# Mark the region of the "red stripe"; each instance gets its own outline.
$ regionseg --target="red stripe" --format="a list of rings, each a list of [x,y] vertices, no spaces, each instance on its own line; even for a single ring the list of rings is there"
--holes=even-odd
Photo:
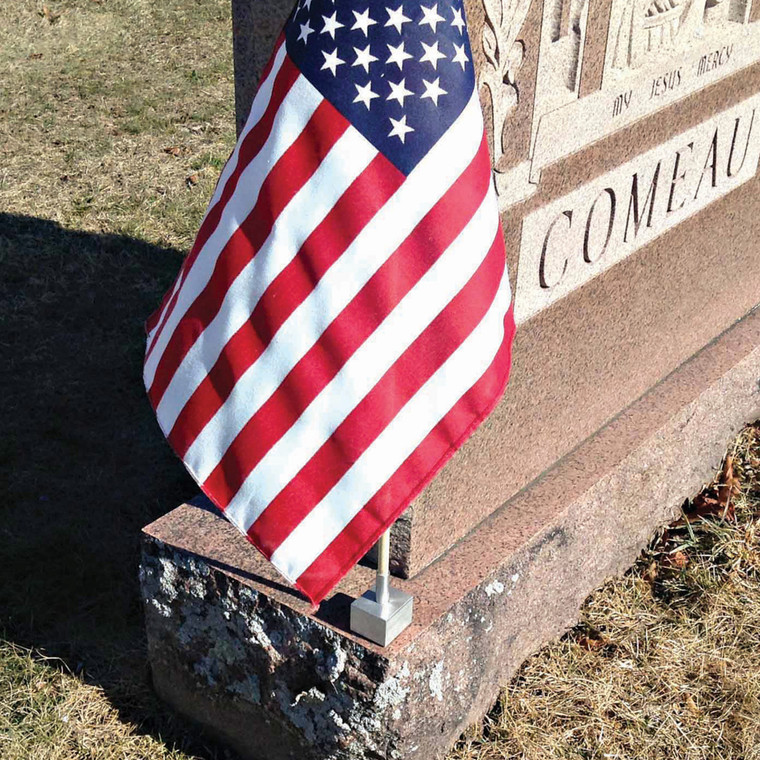
[[[282,102],[300,75],[298,68],[286,56],[274,82],[272,92],[264,114],[254,127],[249,131],[240,146],[237,165],[231,174],[218,201],[206,214],[190,253],[184,261],[178,276],[181,285],[201,250],[217,226],[225,207],[237,187],[239,179],[246,167],[258,154],[270,136],[273,123]],[[148,350],[146,357],[150,355],[165,324],[174,309],[180,289],[179,288],[165,310],[164,315]]]
[[[335,375],[345,362],[378,326],[462,230],[477,209],[490,183],[490,168],[485,140],[478,154],[461,176],[341,313],[333,320],[314,345],[296,365],[272,397],[248,422],[226,452],[220,463],[204,484],[220,503],[227,504],[239,488],[243,480],[270,447],[270,436],[277,440],[293,423],[319,392]],[[262,447],[261,438],[263,430],[267,430],[267,445]]]
[[[293,197],[309,179],[332,147],[350,125],[327,101],[322,101],[299,136],[280,158],[265,179],[253,210],[230,239],[221,252],[208,283],[178,324],[158,364],[149,395],[156,407],[182,360],[198,338],[218,313],[228,290],[241,271],[247,266],[269,235],[276,219]]]
[[[508,379],[511,357],[511,345],[515,327],[511,307],[505,318],[505,337],[495,359],[481,378],[457,403],[378,492],[329,546],[298,579],[296,585],[314,604],[318,604],[334,586],[358,561],[417,496],[427,486],[455,452],[492,411],[502,396]]]
[[[298,254],[274,280],[255,308],[251,317],[231,339],[211,370],[180,413],[169,436],[172,445],[181,457],[232,390],[236,382],[258,357],[273,333],[311,291],[322,276],[403,182],[404,176],[383,156],[378,154],[346,191],[305,242]],[[268,447],[273,430],[267,426],[258,442],[259,447]]]
[[[301,521],[325,496],[428,379],[436,372],[482,320],[494,298],[505,266],[504,244],[499,230],[487,256],[465,286],[407,349],[371,391],[352,411],[331,437],[264,511],[249,532],[266,556],[270,556]]]

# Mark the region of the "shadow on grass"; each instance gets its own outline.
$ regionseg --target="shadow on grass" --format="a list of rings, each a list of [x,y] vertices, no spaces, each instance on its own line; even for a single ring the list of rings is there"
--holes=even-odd
[[[0,213],[0,321],[2,421],[0,444],[0,626],[6,638],[58,658],[87,681],[101,686],[123,718],[187,751],[216,756],[214,749],[198,743],[190,730],[161,706],[149,687],[137,577],[140,528],[197,490],[163,439],[143,391],[141,374],[144,345],[143,322],[172,282],[181,261],[181,253],[122,236],[92,234],[64,229],[54,222]]]

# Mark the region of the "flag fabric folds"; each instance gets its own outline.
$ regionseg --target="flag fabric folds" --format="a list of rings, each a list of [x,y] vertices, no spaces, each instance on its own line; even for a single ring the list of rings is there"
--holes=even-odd
[[[461,0],[365,0],[349,4],[327,0],[299,0],[278,40],[239,140],[222,173],[192,249],[160,307],[148,321],[144,381],[161,429],[200,487],[246,537],[316,605],[410,503],[496,405],[507,381],[514,328],[504,246]]]

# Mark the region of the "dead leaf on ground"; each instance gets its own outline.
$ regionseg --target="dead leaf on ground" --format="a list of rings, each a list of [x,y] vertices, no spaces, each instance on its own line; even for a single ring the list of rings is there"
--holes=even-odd
[[[43,58],[43,54],[41,53],[31,53],[27,58],[27,60],[39,60]]]
[[[56,22],[60,17],[62,13],[52,11],[47,5],[43,5],[41,10],[39,11],[39,15],[45,18],[51,24]]]
[[[694,716],[697,717],[701,715],[701,711],[698,707],[692,696],[688,693],[684,701],[685,706],[690,713]]]
[[[708,495],[703,492],[699,494],[687,505],[683,508],[684,516],[672,524],[675,527],[685,526],[687,522],[696,520],[699,518],[719,515],[722,511],[721,505],[717,498]]]
[[[197,185],[199,178],[197,173],[193,173],[195,174],[192,174],[186,178],[186,183],[188,187],[191,187]]]
[[[735,516],[734,510],[733,499],[740,491],[740,484],[734,473],[733,464],[733,457],[730,455],[726,455],[718,489],[718,499],[722,506],[725,512],[724,519],[728,519],[733,520]]]
[[[606,639],[599,639],[585,636],[578,639],[578,644],[588,651],[598,651],[604,647],[608,643]]]
[[[722,519],[732,521],[736,518],[733,500],[740,490],[740,484],[733,471],[733,457],[729,454],[725,460],[721,474],[713,485],[705,489],[692,500],[690,504],[684,507],[684,517],[675,522],[673,526],[684,526],[687,521],[702,517],[718,516]]]
[[[188,154],[189,150],[186,145],[178,145],[174,146],[163,147],[163,151],[168,154],[177,157]]]
[[[654,585],[658,574],[658,567],[656,561],[652,561],[647,568],[643,574],[642,577],[644,581],[651,585]]]
[[[577,644],[588,651],[598,651],[610,644],[609,638],[601,631],[593,627],[583,626],[583,630],[578,631],[576,635],[576,640]]]
[[[663,561],[663,564],[680,569],[684,569],[689,563],[689,559],[686,553],[681,550],[678,550],[672,554],[667,554]]]
[[[687,566],[689,562],[688,556],[684,552],[679,550],[672,555],[672,560],[674,565],[680,569],[681,569]]]

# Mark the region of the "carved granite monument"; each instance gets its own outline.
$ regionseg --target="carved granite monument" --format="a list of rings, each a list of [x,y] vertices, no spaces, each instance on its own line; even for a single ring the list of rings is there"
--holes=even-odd
[[[251,758],[439,758],[467,725],[482,715],[525,657],[573,623],[583,599],[609,576],[627,569],[648,540],[713,473],[732,434],[760,414],[760,202],[760,0],[468,0],[467,11],[479,92],[488,127],[518,321],[512,380],[499,407],[396,523],[391,549],[396,585],[415,596],[415,622],[386,649],[348,633],[348,605],[369,586],[372,567],[360,564],[316,611],[289,589],[239,535],[203,501],[181,506],[145,529],[142,574],[151,661],[156,688],[168,701]],[[274,38],[290,8],[290,1],[233,0],[238,122],[243,119]]]

